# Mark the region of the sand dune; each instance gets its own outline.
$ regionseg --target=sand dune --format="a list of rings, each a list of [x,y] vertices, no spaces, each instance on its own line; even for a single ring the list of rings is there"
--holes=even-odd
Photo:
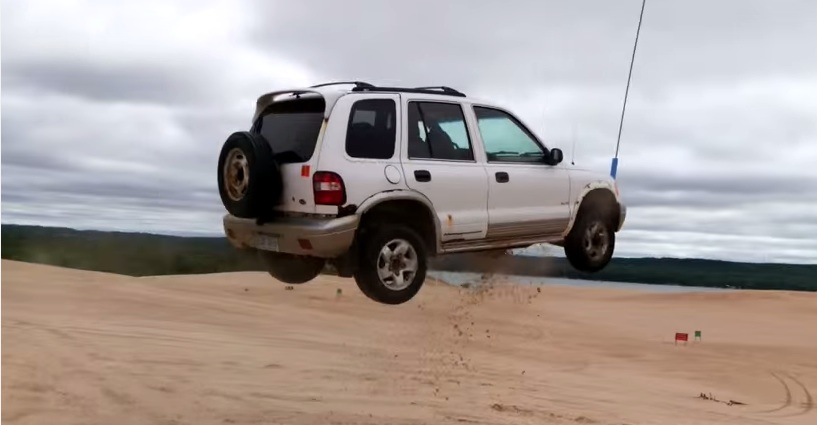
[[[2,261],[2,419],[4,424],[676,424],[817,424],[817,298],[814,294],[771,292],[652,294],[613,290],[498,285],[488,291],[464,290],[430,282],[415,300],[403,306],[381,306],[364,298],[350,280],[327,277],[292,290],[260,273],[137,278]],[[675,346],[672,339],[676,331],[692,333],[702,329],[704,341]],[[719,402],[698,397],[702,393],[714,396]]]

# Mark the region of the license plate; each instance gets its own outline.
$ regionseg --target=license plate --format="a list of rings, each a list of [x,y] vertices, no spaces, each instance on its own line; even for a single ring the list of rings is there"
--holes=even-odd
[[[258,249],[268,251],[279,251],[279,242],[277,237],[266,235],[259,234],[255,236],[255,247]]]

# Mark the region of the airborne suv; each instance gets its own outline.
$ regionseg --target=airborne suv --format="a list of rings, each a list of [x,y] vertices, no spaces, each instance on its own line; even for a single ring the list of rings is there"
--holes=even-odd
[[[364,82],[340,82],[268,93],[258,98],[250,130],[232,133],[223,145],[218,162],[218,183],[221,199],[228,213],[223,218],[225,235],[236,248],[255,250],[264,261],[270,274],[279,281],[294,284],[311,281],[329,265],[342,277],[353,277],[361,291],[372,300],[387,304],[401,304],[413,298],[425,281],[428,257],[453,253],[505,250],[546,243],[562,246],[572,267],[585,272],[599,271],[609,263],[625,214],[615,181],[608,176],[564,167],[562,150],[545,146],[516,115],[491,103],[474,100],[449,87],[400,88],[375,86]]]

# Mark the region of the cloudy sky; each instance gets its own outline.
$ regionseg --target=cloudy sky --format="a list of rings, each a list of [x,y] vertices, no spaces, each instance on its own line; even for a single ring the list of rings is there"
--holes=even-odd
[[[221,206],[216,189],[216,161],[223,140],[234,130],[247,128],[256,96],[270,90],[334,80],[361,79],[380,84],[451,85],[473,96],[495,100],[519,113],[549,145],[563,147],[569,160],[574,133],[576,165],[608,172],[641,0],[378,1],[156,0],[127,1],[49,0],[3,0],[2,16],[2,222],[182,234],[220,234]],[[622,140],[619,182],[630,211],[625,228],[619,236],[617,255],[693,257],[755,261],[817,262],[817,49],[817,1],[648,0]]]

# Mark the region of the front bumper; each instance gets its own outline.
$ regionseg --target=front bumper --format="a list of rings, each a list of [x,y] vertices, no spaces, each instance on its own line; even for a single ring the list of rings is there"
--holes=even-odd
[[[257,225],[255,220],[240,218],[228,214],[223,217],[223,223],[225,235],[232,245],[238,248],[248,248],[299,255],[304,255],[322,258],[335,258],[345,253],[352,245],[359,222],[359,215],[354,215],[338,218],[324,218],[286,217],[278,218],[273,222]]]
[[[618,226],[617,227],[616,232],[620,231],[623,226],[626,217],[627,207],[623,204],[619,204],[620,210]]]

